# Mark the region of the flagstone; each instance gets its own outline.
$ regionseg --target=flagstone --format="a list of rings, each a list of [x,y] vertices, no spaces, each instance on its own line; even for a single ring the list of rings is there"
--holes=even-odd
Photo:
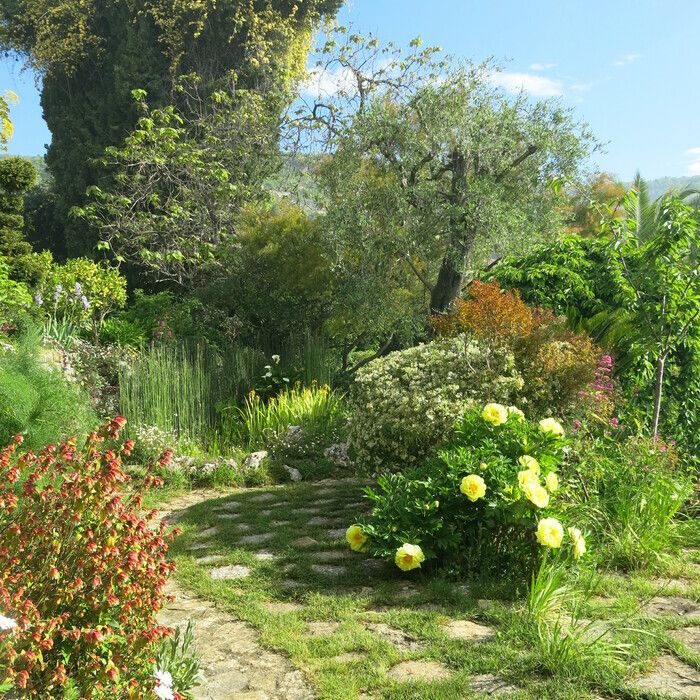
[[[452,674],[445,665],[435,661],[404,661],[394,666],[389,670],[387,675],[392,679],[403,682],[410,682],[421,681],[426,682],[445,680],[449,679]]]
[[[217,567],[210,570],[210,575],[213,580],[231,580],[249,577],[251,573],[251,568],[241,565],[229,565],[231,566]]]

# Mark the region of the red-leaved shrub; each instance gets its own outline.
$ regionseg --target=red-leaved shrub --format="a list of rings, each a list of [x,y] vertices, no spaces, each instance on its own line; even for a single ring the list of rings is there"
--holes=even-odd
[[[165,559],[172,533],[168,534],[164,524],[153,524],[154,511],[142,513],[140,495],[124,496],[125,475],[121,467],[121,455],[129,453],[134,442],[118,445],[118,435],[125,422],[120,416],[89,437],[82,448],[73,437],[60,445],[48,445],[39,453],[18,454],[21,436],[0,452],[0,616],[6,618],[0,628],[0,687],[21,698],[58,698],[66,695],[82,698],[154,698],[153,664],[157,645],[171,631],[157,624],[156,615],[167,599],[163,589],[174,566]]]

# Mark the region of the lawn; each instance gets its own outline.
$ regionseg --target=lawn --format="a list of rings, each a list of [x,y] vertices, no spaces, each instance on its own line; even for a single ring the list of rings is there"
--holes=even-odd
[[[670,560],[663,575],[650,573],[595,575],[582,568],[575,595],[567,597],[566,608],[544,629],[534,630],[526,615],[526,581],[513,581],[507,571],[492,580],[457,580],[437,571],[417,570],[404,575],[394,566],[350,551],[344,540],[345,530],[364,508],[363,483],[356,479],[240,491],[203,501],[179,512],[175,519],[183,534],[173,543],[177,584],[259,631],[261,646],[286,656],[306,675],[316,697],[335,700],[357,698],[429,698],[446,700],[504,695],[516,700],[606,698],[700,697],[700,560],[697,550],[686,550],[682,560]],[[197,695],[207,691],[207,663],[203,663],[205,682],[194,697],[258,698],[262,694]],[[195,622],[195,636],[202,652],[210,642],[207,634],[198,634]],[[569,635],[573,607],[577,621]],[[236,656],[236,641],[231,639],[231,655]]]

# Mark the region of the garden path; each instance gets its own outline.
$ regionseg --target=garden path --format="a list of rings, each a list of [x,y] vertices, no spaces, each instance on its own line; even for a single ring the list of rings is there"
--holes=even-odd
[[[416,571],[406,576],[394,567],[349,551],[344,542],[345,529],[366,509],[360,480],[347,479],[232,492],[193,492],[168,504],[168,518],[184,530],[172,547],[179,569],[171,588],[176,600],[161,614],[163,623],[182,626],[192,619],[204,673],[203,683],[194,691],[196,700],[221,700],[402,699],[460,700],[464,698],[508,697],[514,700],[604,700],[641,692],[641,696],[700,700],[700,674],[696,669],[700,651],[700,567],[692,568],[687,579],[646,579],[640,584],[621,579],[612,582],[611,588],[639,599],[635,584],[648,592],[648,603],[639,615],[664,639],[653,662],[639,665],[624,688],[539,674],[539,660],[515,632],[518,606],[499,601],[499,586],[492,582],[463,584]],[[602,620],[622,599],[602,596],[592,601],[585,614]]]

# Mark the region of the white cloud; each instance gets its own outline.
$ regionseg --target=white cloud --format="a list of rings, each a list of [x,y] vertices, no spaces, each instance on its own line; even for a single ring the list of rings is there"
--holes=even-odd
[[[688,166],[688,170],[689,174],[694,175],[700,175],[700,147],[695,147],[688,150],[687,153],[691,158],[691,160]]]
[[[536,71],[542,71],[554,68],[558,65],[555,63],[534,63],[530,65],[530,69]]]
[[[591,90],[593,86],[593,83],[573,83],[568,87],[571,91],[579,93],[583,92],[587,92]]]
[[[512,93],[518,93],[522,91],[538,97],[546,97],[561,96],[563,93],[563,88],[560,82],[552,79],[526,73],[508,72],[494,72],[489,75],[490,82]]]
[[[302,93],[314,97],[327,97],[336,95],[339,91],[351,91],[355,85],[354,77],[350,69],[342,68],[334,72],[328,70],[319,66],[313,66],[308,71],[308,76],[306,81],[302,85],[301,89]]]
[[[642,56],[638,53],[628,53],[613,62],[613,66],[622,67],[630,64],[637,60]]]

